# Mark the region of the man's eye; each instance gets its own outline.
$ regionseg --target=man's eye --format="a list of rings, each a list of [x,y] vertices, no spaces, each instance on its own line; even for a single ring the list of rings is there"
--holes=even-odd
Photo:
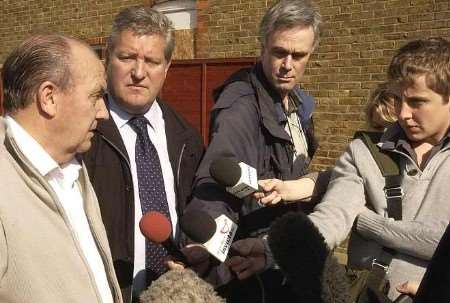
[[[132,60],[132,57],[131,56],[121,55],[123,56],[118,56],[118,59],[121,61],[128,61]]]
[[[160,65],[161,63],[162,62],[157,60],[151,59],[146,59],[145,62],[146,64],[151,66],[156,65]]]
[[[293,54],[292,56],[293,60],[300,60],[306,56],[307,54],[302,53],[300,54]]]
[[[283,58],[287,56],[287,53],[285,52],[279,51],[275,51],[272,53],[274,57],[279,58]]]

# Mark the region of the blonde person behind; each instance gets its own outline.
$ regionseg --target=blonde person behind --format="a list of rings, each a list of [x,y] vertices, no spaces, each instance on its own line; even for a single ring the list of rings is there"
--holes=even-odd
[[[268,205],[274,205],[282,201],[287,203],[300,200],[305,201],[310,201],[312,197],[321,197],[326,190],[330,174],[330,170],[320,172],[316,172],[308,174],[296,180],[282,181],[278,179],[272,179],[260,180],[259,183],[265,192],[259,192],[255,193],[255,197],[263,204]],[[382,82],[373,90],[368,100],[366,111],[366,120],[369,131],[374,131],[383,132],[388,126],[397,121],[394,105],[395,99],[395,94],[389,90],[387,82]]]
[[[368,127],[369,131],[376,131],[383,132],[388,126],[397,121],[397,118],[395,112],[395,94],[389,90],[388,84],[387,82],[383,82],[376,87],[370,95],[366,109],[366,120]]]

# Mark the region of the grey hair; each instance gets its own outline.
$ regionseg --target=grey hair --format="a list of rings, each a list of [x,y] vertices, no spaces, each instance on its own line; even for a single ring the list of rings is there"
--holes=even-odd
[[[319,42],[321,20],[321,16],[312,1],[306,0],[282,0],[271,7],[264,16],[260,24],[259,37],[262,48],[266,45],[267,41],[271,34],[277,30],[285,28],[289,29],[297,26],[312,27],[314,34],[314,48],[316,48]]]
[[[174,29],[171,21],[163,14],[147,6],[136,6],[127,8],[120,12],[115,18],[113,22],[112,32],[108,40],[107,49],[107,58],[110,56],[114,48],[118,36],[123,32],[129,30],[138,35],[160,35],[165,39],[166,43],[164,54],[167,62],[171,61],[172,54],[175,46]]]
[[[69,41],[76,40],[60,34],[50,34],[46,35],[36,35],[29,38],[24,41],[15,49],[10,54],[6,59],[3,66],[3,70],[4,108],[6,112],[13,112],[26,107],[33,102],[35,93],[40,85],[45,81],[50,81],[63,91],[69,88],[72,79],[71,64],[72,53]]]
[[[189,269],[173,269],[164,274],[151,284],[151,286],[140,295],[141,302],[152,303],[225,303],[226,301],[216,294],[213,287],[205,281],[198,277],[196,273]]]

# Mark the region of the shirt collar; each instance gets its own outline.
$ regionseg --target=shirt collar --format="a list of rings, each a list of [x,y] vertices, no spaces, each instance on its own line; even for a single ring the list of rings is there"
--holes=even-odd
[[[62,176],[61,181],[65,187],[69,187],[72,186],[79,177],[81,166],[77,159],[73,158],[72,160],[67,163],[63,165],[57,170],[59,175],[60,172]]]
[[[18,147],[24,155],[38,171],[41,175],[45,176],[51,171],[59,167],[58,163],[53,159],[33,137],[8,114],[6,117],[6,122],[11,131],[13,137]]]
[[[73,184],[78,179],[81,166],[77,159],[75,157],[70,161],[60,166],[28,132],[10,116],[6,115],[6,122],[17,145],[23,154],[42,176],[47,176],[54,175],[58,176],[68,184]]]
[[[119,129],[126,125],[131,118],[135,117],[119,107],[109,93],[108,95],[110,110],[111,115],[116,124]],[[158,123],[159,119],[162,119],[162,111],[158,103],[155,99],[148,111],[143,115],[149,122],[151,127],[155,128]]]
[[[300,100],[296,98],[297,96],[291,92],[290,92],[288,96],[288,109],[289,110],[285,111],[283,104],[279,102],[274,103],[275,110],[277,115],[277,119],[280,125],[287,123],[287,116],[289,116],[294,113],[298,115],[299,105]]]

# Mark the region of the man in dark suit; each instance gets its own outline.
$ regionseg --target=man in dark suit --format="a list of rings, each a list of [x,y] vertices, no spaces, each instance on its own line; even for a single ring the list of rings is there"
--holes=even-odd
[[[149,211],[157,211],[164,214],[172,224],[172,236],[177,245],[180,241],[180,233],[177,222],[191,194],[191,187],[195,171],[203,153],[201,137],[185,120],[158,97],[171,62],[171,57],[174,47],[173,27],[167,17],[148,7],[135,7],[125,9],[116,16],[107,49],[108,108],[112,119],[98,125],[92,148],[84,157],[95,190],[99,200],[103,219],[108,235],[116,272],[122,291],[124,302],[135,301],[141,291],[166,270],[165,257],[167,253],[162,246],[154,244],[144,238],[139,231],[138,223],[143,214]]]

